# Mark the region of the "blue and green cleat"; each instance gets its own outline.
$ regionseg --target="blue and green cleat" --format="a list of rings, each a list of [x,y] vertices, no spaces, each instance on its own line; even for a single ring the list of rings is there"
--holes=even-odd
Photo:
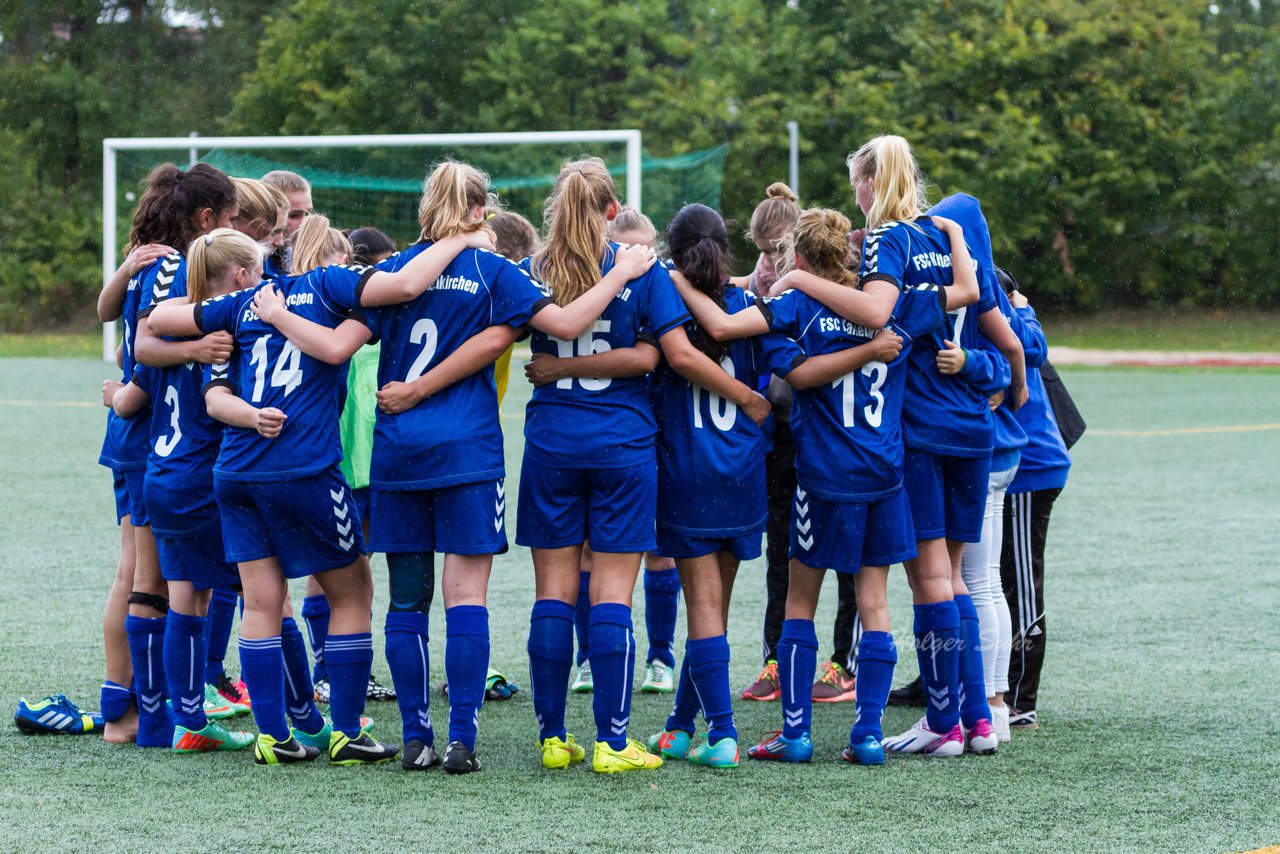
[[[692,736],[687,731],[678,730],[667,730],[649,737],[647,741],[648,751],[665,759],[675,759],[682,760],[689,759]]]
[[[301,744],[317,748],[323,752],[329,749],[333,729],[329,718],[325,716],[323,728],[316,733],[307,733],[297,728],[291,728],[291,734]],[[360,720],[361,726],[361,734],[368,734],[371,730],[374,723],[373,719],[367,716],[362,716]]]
[[[708,742],[699,745],[689,752],[687,758],[690,764],[699,766],[715,768],[728,768],[739,767],[739,753],[738,744],[735,739],[726,737],[720,739],[713,744]]]
[[[97,712],[83,712],[63,694],[56,694],[30,704],[24,699],[19,700],[14,719],[19,730],[26,734],[67,734],[78,735],[100,733],[104,726],[103,716]]]
[[[885,753],[881,742],[873,735],[868,735],[858,743],[851,743],[843,752],[841,757],[843,761],[861,765],[883,765],[885,761]]]

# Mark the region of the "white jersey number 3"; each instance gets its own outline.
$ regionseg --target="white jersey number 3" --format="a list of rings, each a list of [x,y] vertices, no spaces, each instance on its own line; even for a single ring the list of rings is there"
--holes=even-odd
[[[881,425],[885,400],[881,389],[887,377],[887,364],[880,362],[871,362],[861,368],[861,373],[872,380],[869,390],[871,401],[863,409],[864,418],[870,427],[877,428]],[[844,427],[854,427],[856,403],[855,398],[856,379],[852,372],[832,382],[833,387],[840,388],[842,400],[842,419]]]

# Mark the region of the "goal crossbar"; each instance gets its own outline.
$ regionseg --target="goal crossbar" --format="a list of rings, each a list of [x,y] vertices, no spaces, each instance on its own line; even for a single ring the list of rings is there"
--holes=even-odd
[[[642,137],[639,129],[613,129],[615,130],[487,133],[417,134],[205,137],[107,138],[103,139],[103,285],[109,280],[118,265],[118,251],[116,231],[117,199],[117,152],[148,150],[185,150],[190,152],[192,161],[196,160],[196,149],[260,149],[414,147],[461,145],[600,143],[626,143],[626,204],[641,211]],[[115,322],[103,326],[103,358],[107,361],[115,361]]]

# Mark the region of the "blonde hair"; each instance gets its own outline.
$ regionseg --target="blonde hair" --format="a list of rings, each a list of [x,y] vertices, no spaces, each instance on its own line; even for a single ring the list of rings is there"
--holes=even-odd
[[[797,197],[788,185],[782,182],[776,182],[767,187],[765,199],[757,205],[752,214],[747,234],[748,239],[760,243],[771,243],[776,246],[785,233],[794,225],[801,213],[801,209],[797,202]]]
[[[327,265],[329,259],[336,255],[350,256],[353,252],[352,246],[348,238],[340,231],[331,227],[328,218],[320,214],[310,214],[305,217],[294,236],[292,257],[289,271],[291,275],[298,275],[315,268]]]
[[[211,279],[221,278],[230,267],[240,267],[259,272],[263,256],[262,247],[246,235],[231,228],[218,228],[208,234],[196,238],[189,246],[187,252],[187,290],[190,303],[199,303],[213,296],[209,283]]]
[[[784,265],[787,270],[795,268],[795,255],[803,255],[808,269],[816,275],[842,285],[851,286],[855,285],[855,277],[846,264],[849,254],[848,236],[851,230],[851,221],[839,211],[816,208],[803,211],[792,230],[783,237],[785,256]]]
[[[518,262],[531,255],[538,249],[539,237],[535,228],[529,220],[520,214],[508,211],[488,211],[487,216],[487,224],[495,236],[495,247],[497,252],[513,262]]]
[[[294,172],[286,170],[274,170],[267,173],[260,179],[262,183],[275,188],[285,193],[304,191],[311,192],[311,186],[305,178]]]
[[[624,233],[635,232],[646,235],[645,240],[650,243],[656,242],[658,235],[654,226],[649,217],[629,206],[622,206],[612,221],[608,223],[606,232],[609,240],[616,240],[616,236]]]
[[[289,202],[284,193],[278,188],[255,179],[232,178],[239,205],[238,219],[245,222],[263,221],[272,231],[276,228],[282,216],[288,213]]]
[[[418,211],[418,220],[421,227],[420,239],[438,241],[455,235],[486,229],[486,221],[470,219],[470,211],[477,205],[485,208],[498,206],[498,201],[489,191],[489,179],[486,173],[468,164],[449,159],[439,163],[425,181]]]
[[[928,206],[925,183],[907,141],[900,136],[884,135],[872,139],[847,157],[851,184],[866,179],[875,179],[875,188],[873,202],[866,215],[868,229],[873,229],[887,222],[898,221],[911,222],[920,217]]]
[[[544,208],[544,220],[547,224],[547,238],[543,248],[532,258],[533,275],[549,287],[557,304],[565,306],[588,290],[600,279],[602,265],[611,253],[606,240],[606,215],[610,205],[616,202],[614,183],[603,161],[598,156],[569,162],[563,166]]]

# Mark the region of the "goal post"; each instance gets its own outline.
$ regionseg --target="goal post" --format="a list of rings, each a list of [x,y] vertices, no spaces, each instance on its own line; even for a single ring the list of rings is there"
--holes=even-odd
[[[118,242],[118,193],[117,156],[119,152],[162,151],[183,151],[190,162],[196,161],[199,150],[339,149],[406,148],[532,144],[558,145],[588,143],[626,144],[625,203],[638,210],[643,209],[641,196],[643,161],[641,130],[636,129],[615,130],[430,134],[420,134],[204,137],[198,136],[151,138],[107,138],[103,140],[103,284],[108,281],[119,265]],[[115,361],[116,325],[113,321],[103,326],[103,359]]]

